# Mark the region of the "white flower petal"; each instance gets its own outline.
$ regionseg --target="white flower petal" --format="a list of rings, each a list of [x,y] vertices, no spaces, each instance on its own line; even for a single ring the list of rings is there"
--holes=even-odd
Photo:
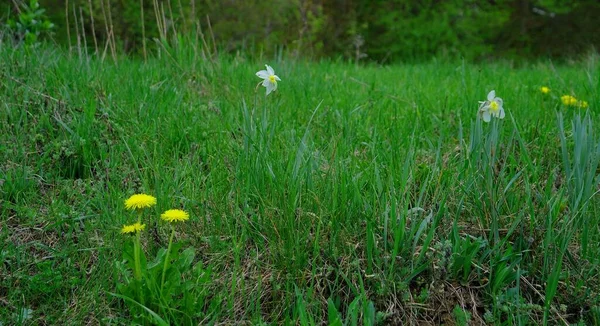
[[[493,100],[497,103],[498,103],[499,107],[502,107],[503,103],[503,100],[501,98],[497,97]]]
[[[489,92],[487,96],[488,101],[490,101],[494,100],[495,96],[495,90],[493,90]]]
[[[256,77],[257,76],[263,79],[267,79],[269,76],[268,72],[265,70],[261,70],[256,73]]]
[[[490,112],[488,111],[483,111],[482,113],[482,117],[484,122],[490,122],[491,118]]]
[[[262,83],[262,86],[267,87],[268,87],[268,86],[270,83],[269,79],[267,78],[268,79],[264,79]]]
[[[274,75],[274,77],[277,81],[281,81],[281,79],[276,75]]]
[[[505,116],[505,112],[501,106],[498,113],[498,118],[500,119],[504,119]]]
[[[267,71],[269,75],[273,75],[275,74],[273,68],[271,66],[267,65],[265,65],[267,69]]]
[[[268,95],[277,88],[275,87],[277,86],[273,86],[277,84],[274,84],[269,82],[265,85],[266,89],[266,95]]]

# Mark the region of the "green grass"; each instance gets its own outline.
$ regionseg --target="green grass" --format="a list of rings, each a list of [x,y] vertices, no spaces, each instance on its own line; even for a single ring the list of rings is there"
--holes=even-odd
[[[144,249],[150,257],[167,244],[171,229],[158,222],[160,213],[173,207],[188,210],[192,219],[177,229],[176,238],[197,251],[193,262],[200,262],[210,277],[194,284],[204,295],[202,307],[191,318],[193,324],[227,323],[310,324],[318,323],[343,324],[458,323],[529,324],[600,323],[600,247],[598,185],[600,133],[593,125],[600,113],[600,68],[597,55],[568,65],[537,64],[434,62],[419,65],[357,66],[339,62],[308,63],[289,59],[252,61],[237,56],[204,61],[190,49],[162,53],[147,61],[123,58],[116,63],[80,57],[49,47],[30,52],[0,47],[0,324],[131,324],[127,301],[115,295],[121,277],[116,267],[130,238],[119,234],[121,226],[135,218],[124,209],[124,199],[139,191],[157,196],[158,204],[146,213],[148,228],[142,235]],[[487,124],[477,120],[478,103],[493,89],[504,99],[506,119]],[[282,79],[276,92],[266,98],[255,72],[263,68],[268,62]],[[561,106],[559,96],[569,93],[590,103],[588,120],[584,109]],[[173,324],[190,324],[188,319],[162,315]],[[549,97],[538,90],[542,84],[553,89]]]

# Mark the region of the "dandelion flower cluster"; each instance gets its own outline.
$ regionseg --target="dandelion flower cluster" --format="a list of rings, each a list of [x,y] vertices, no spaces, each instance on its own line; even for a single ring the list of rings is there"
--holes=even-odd
[[[488,93],[486,101],[480,101],[480,105],[479,112],[485,122],[490,122],[492,116],[496,118],[502,119],[506,116],[503,107],[503,101],[500,97],[496,97],[495,90],[493,90]]]
[[[587,108],[588,106],[588,102],[586,101],[579,100],[573,96],[569,95],[565,95],[561,96],[561,98],[562,103],[566,106],[574,106],[583,108]]]
[[[129,234],[139,232],[144,230],[145,228],[145,224],[142,224],[138,222],[130,225],[124,225],[121,230],[121,233],[124,234]]]
[[[275,74],[275,73],[272,67],[268,65],[264,65],[266,66],[266,70],[257,71],[256,76],[263,79],[262,86],[266,87],[266,95],[269,95],[273,90],[274,92],[277,88],[277,82],[282,80]]]
[[[125,201],[125,207],[130,210],[146,208],[156,205],[157,201],[155,197],[145,194],[137,194],[133,195]]]
[[[541,88],[540,86],[540,91],[544,94],[549,94],[550,92],[550,88],[546,87],[547,86],[542,86]]]
[[[562,103],[567,106],[574,106],[577,104],[577,100],[574,96],[568,95],[563,95],[561,98]]]
[[[189,219],[189,214],[186,212],[182,210],[176,209],[166,210],[162,215],[161,213],[161,219],[170,223],[179,222],[185,221]]]

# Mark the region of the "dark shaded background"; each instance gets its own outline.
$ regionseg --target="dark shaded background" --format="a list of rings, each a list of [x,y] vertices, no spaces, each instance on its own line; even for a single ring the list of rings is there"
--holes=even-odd
[[[158,45],[153,39],[191,41],[203,35],[209,45],[213,36],[220,51],[253,54],[275,54],[282,51],[310,58],[330,57],[357,60],[370,60],[384,63],[421,60],[437,57],[465,58],[471,60],[501,58],[529,58],[550,57],[555,59],[576,57],[598,47],[600,43],[600,2],[593,0],[568,1],[560,0],[537,1],[523,0],[476,1],[470,0],[381,0],[377,1],[361,0],[39,0],[48,19],[55,24],[52,39],[63,45],[87,44],[88,48],[98,47],[103,52],[108,40],[114,40],[116,50],[137,54],[143,54],[143,38],[148,50]],[[17,8],[23,0],[4,0],[8,2],[0,6],[2,20],[18,15]]]

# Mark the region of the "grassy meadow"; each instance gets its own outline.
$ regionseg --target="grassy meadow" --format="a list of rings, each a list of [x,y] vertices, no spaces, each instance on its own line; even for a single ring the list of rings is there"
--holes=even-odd
[[[1,47],[0,56],[0,325],[197,324],[461,325],[600,324],[600,239],[598,195],[600,148],[600,68],[597,54],[563,64],[506,62],[471,64],[458,61],[381,66],[330,61],[308,62],[285,58],[203,57],[191,48],[159,52],[145,60],[123,57],[116,61],[44,47],[29,50]],[[145,285],[154,283],[153,275],[162,275],[160,291],[137,292],[122,285],[131,282],[131,236],[120,232],[123,225],[132,223],[138,216],[125,208],[124,201],[136,192],[155,196],[158,204],[143,211],[144,230],[139,233],[148,271]],[[478,116],[479,104],[492,89],[503,99],[506,118],[484,123]],[[255,73],[267,63],[282,80],[268,97]],[[158,217],[169,208],[186,210],[191,219],[171,227]],[[564,94],[589,103],[587,108],[561,103]],[[168,246],[174,261],[160,265]]]

